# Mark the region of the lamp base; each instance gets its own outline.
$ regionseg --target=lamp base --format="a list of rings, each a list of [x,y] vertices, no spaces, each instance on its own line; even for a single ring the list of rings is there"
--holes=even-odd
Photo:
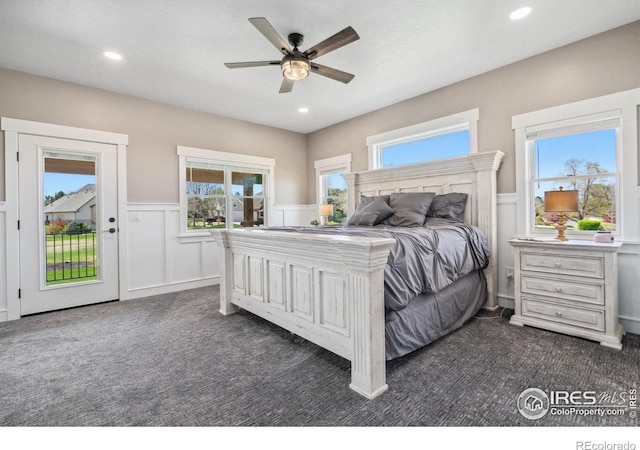
[[[568,241],[569,239],[565,236],[564,232],[566,231],[566,227],[564,224],[564,216],[562,212],[561,213],[560,211],[559,216],[558,224],[556,228],[558,232],[556,239],[562,241]]]

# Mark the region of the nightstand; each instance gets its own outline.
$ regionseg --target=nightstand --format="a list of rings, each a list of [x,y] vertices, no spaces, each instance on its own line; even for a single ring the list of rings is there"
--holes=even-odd
[[[604,346],[621,349],[621,339],[624,331],[618,320],[618,288],[617,253],[623,243],[597,243],[590,241],[543,241],[514,239],[509,241],[514,250],[515,313],[510,320],[511,324],[522,326],[527,325],[598,341]]]

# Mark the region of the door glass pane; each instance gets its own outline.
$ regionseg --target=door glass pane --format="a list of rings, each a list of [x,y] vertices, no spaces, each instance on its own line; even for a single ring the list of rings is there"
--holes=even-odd
[[[241,172],[232,171],[233,214],[233,220],[234,226],[249,227],[264,225],[264,193],[263,174],[259,173]]]
[[[43,261],[45,286],[91,281],[99,278],[99,251],[96,236],[96,226],[99,212],[96,184],[96,158],[92,156],[65,155],[46,153],[44,158],[42,182],[43,190],[43,222],[42,233],[44,237]]]

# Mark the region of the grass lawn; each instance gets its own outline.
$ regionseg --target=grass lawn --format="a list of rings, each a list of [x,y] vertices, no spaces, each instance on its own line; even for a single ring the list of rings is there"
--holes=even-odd
[[[85,233],[83,234],[68,235],[64,234],[46,236],[46,262],[47,266],[46,283],[48,285],[94,280],[97,278],[97,259],[95,239],[95,233]]]

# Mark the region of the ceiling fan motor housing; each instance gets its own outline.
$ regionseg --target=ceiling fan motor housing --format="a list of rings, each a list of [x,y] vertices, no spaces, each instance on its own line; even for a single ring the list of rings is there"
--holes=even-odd
[[[304,37],[302,34],[298,33],[292,33],[288,35],[288,40],[291,45],[296,49],[302,45]]]

